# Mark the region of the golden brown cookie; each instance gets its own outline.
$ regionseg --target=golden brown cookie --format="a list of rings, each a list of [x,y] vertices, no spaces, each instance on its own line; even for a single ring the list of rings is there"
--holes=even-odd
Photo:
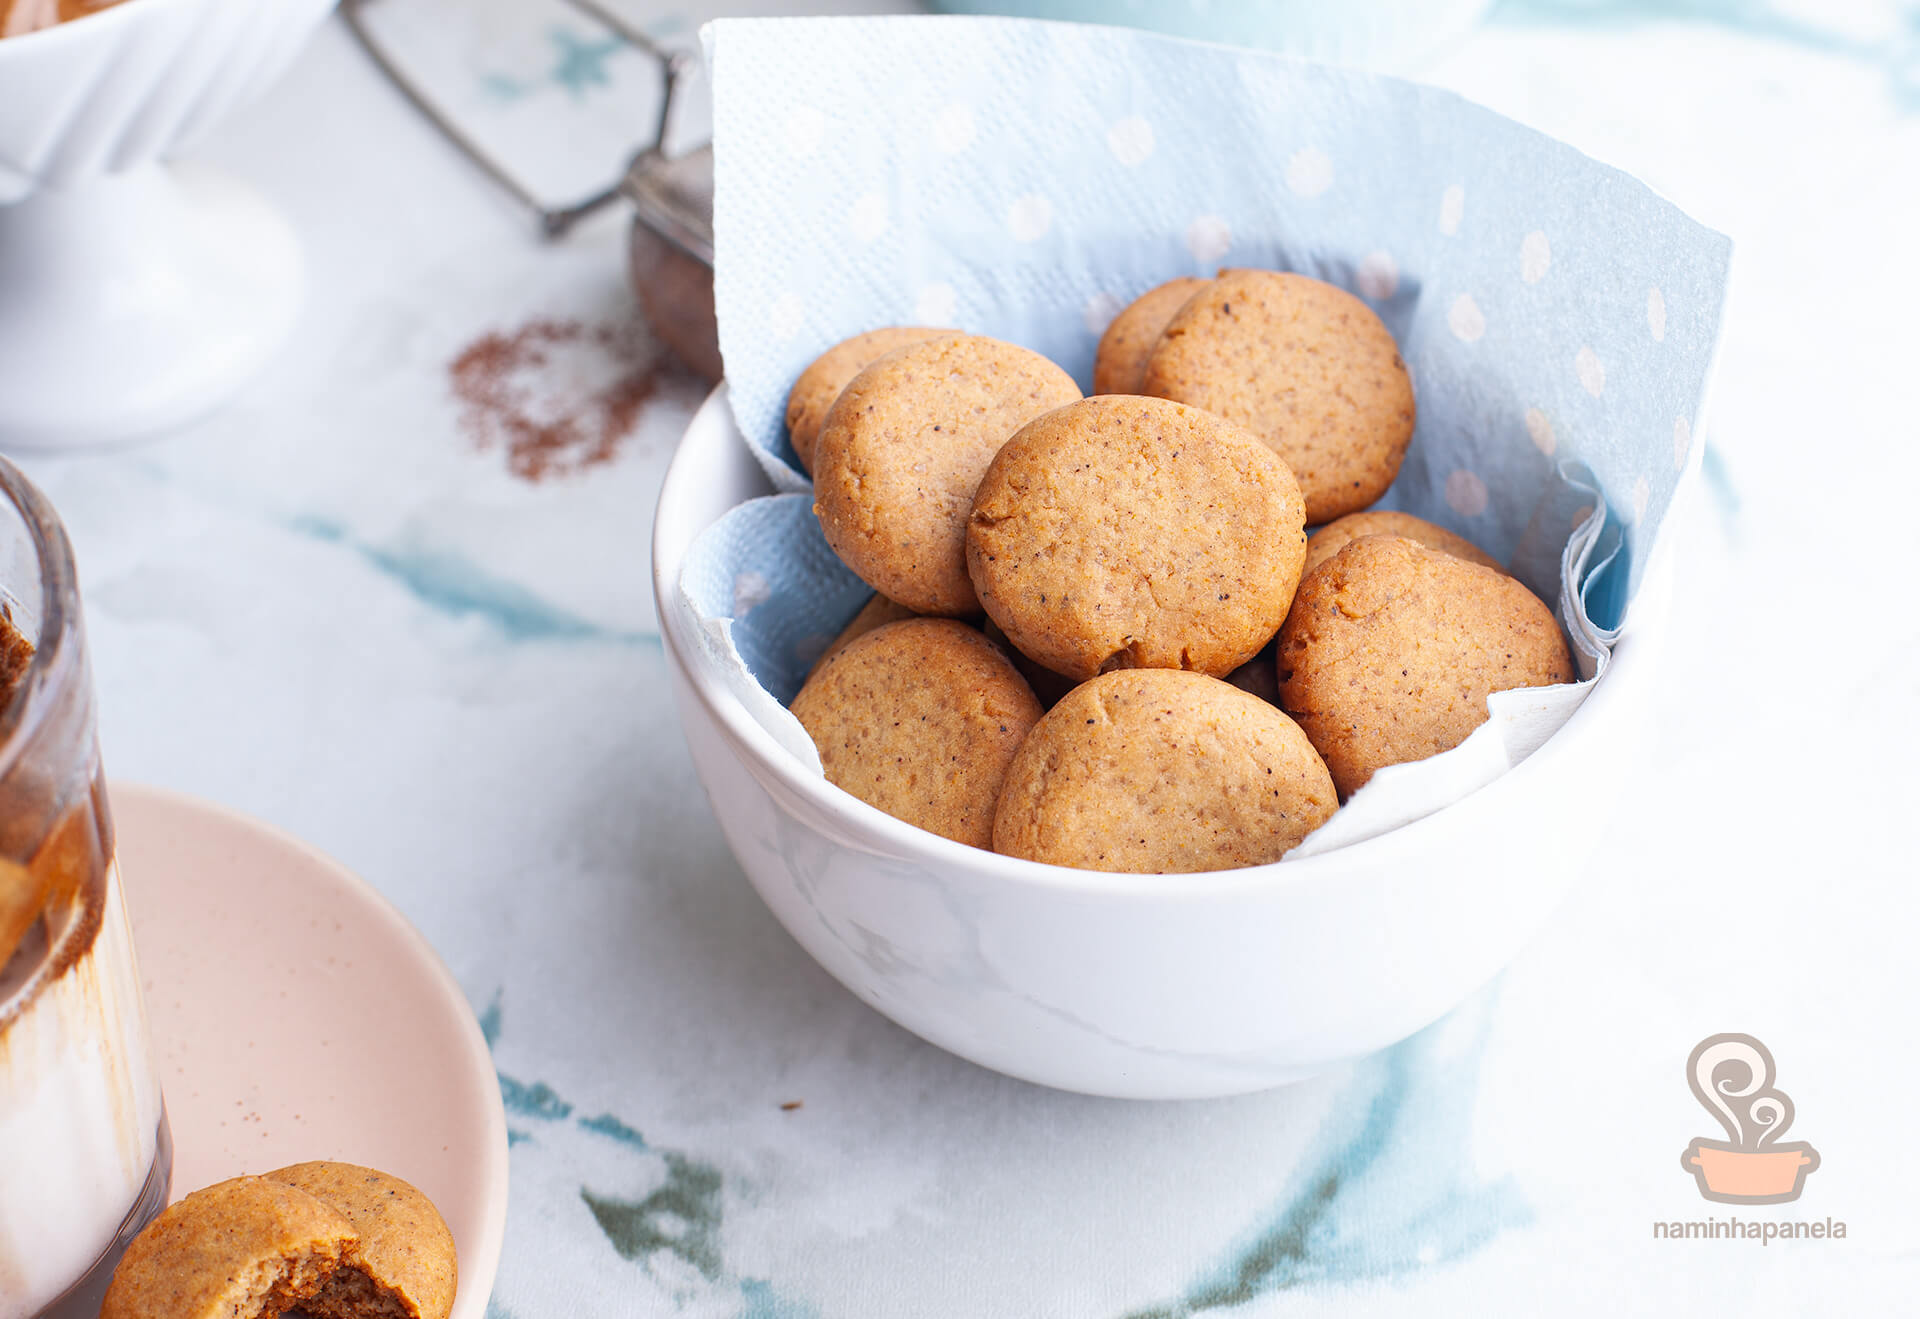
[[[827,779],[888,814],[949,838],[983,848],[991,845],[994,809],[1009,760],[1042,712],[1034,695],[1006,655],[976,629],[950,619],[918,618],[887,624],[855,640],[809,678],[790,708],[818,747]]]
[[[984,337],[957,335],[899,348],[861,371],[834,402],[821,429],[815,455],[815,507],[828,543],[853,572],[883,594],[921,614],[966,615],[980,608],[966,571],[965,528],[975,489],[992,458],[1012,434],[1034,418],[1081,397],[1072,379],[1052,362],[1021,347]]]
[[[427,1195],[397,1177],[372,1169],[338,1162],[308,1162],[264,1174],[267,1180],[299,1189],[335,1209],[349,1221],[357,1237],[340,1266],[301,1307],[313,1319],[448,1319],[456,1293],[458,1272],[454,1239],[440,1214]]]
[[[848,624],[833,640],[810,668],[809,676],[852,641],[868,632],[888,623],[918,616],[914,612],[876,592],[862,607]]]
[[[966,536],[967,564],[982,605],[1021,651],[1052,670],[1082,680],[1115,668],[1183,668],[1221,677],[1260,651],[1285,617],[1305,558],[1302,498],[1289,469],[1267,448],[1231,422],[1192,407],[1151,398],[1115,395],[1093,397],[1047,414],[1026,426],[995,457],[978,489]]]
[[[1486,700],[1493,691],[1572,682],[1575,668],[1554,613],[1513,577],[1394,536],[1369,536],[1353,541],[1305,577],[1280,640],[1278,671],[1283,707],[1295,716],[1325,760],[1344,799],[1384,766],[1423,759],[1456,746],[1489,717]]]
[[[1175,312],[1211,281],[1197,277],[1179,277],[1148,290],[1123,309],[1106,328],[1097,346],[1093,378],[1093,394],[1141,394],[1147,359]]]
[[[101,1319],[246,1319],[277,1315],[314,1295],[357,1240],[347,1216],[303,1190],[264,1178],[240,1177],[193,1192],[166,1209],[131,1243],[112,1276],[101,1312]]]
[[[786,411],[786,421],[792,445],[803,469],[812,472],[818,432],[832,404],[856,374],[883,355],[898,348],[955,332],[922,327],[888,327],[856,335],[831,347],[803,371],[790,391]]]
[[[1299,275],[1236,268],[1225,272],[1181,307],[1150,354],[1140,392],[1188,403],[1222,415],[1258,435],[1292,467],[1305,498],[1309,523],[1319,524],[1366,507],[1383,493],[1397,474],[1415,425],[1413,388],[1393,336],[1362,301],[1336,287]]]
[[[1370,535],[1396,535],[1457,558],[1499,571],[1506,571],[1498,561],[1468,540],[1439,526],[1404,512],[1382,510],[1348,514],[1316,530],[1307,541],[1305,571],[1310,572],[1353,540]]]
[[[1033,860],[1095,870],[1168,873],[1226,869],[1276,861],[1335,812],[1334,783],[1305,735],[1283,712],[1226,683],[1195,673],[1172,670],[1130,670],[1102,675],[1074,689],[1035,726],[1012,763],[997,811],[993,834],[996,851]]]

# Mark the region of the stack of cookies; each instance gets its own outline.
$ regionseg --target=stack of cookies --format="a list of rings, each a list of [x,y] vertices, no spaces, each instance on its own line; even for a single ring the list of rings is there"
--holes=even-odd
[[[438,1210],[424,1193],[391,1174],[360,1166],[322,1160],[232,1179],[190,1193],[159,1214],[132,1242],[116,1268],[100,1311],[101,1319],[274,1319],[290,1310],[313,1319],[448,1319],[458,1287],[456,1243]]]
[[[815,480],[815,510],[829,546],[876,594],[817,664],[791,708],[817,745],[828,780],[898,818],[964,843],[1044,862],[1109,871],[1188,872],[1278,861],[1381,768],[1448,750],[1486,719],[1489,692],[1573,680],[1569,651],[1550,609],[1470,542],[1404,513],[1364,511],[1391,486],[1414,433],[1414,389],[1393,337],[1364,303],[1334,286],[1293,274],[1230,269],[1212,280],[1180,278],[1147,292],[1112,321],[1098,348],[1092,398],[1051,361],[1011,343],[933,328],[883,328],[834,346],[795,382],[786,414],[793,448]]]

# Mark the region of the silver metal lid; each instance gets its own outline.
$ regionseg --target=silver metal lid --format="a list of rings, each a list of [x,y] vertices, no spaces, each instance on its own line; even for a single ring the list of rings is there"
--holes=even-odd
[[[676,157],[666,157],[658,147],[650,147],[636,156],[619,188],[632,203],[640,221],[677,247],[711,267],[714,262],[713,208],[714,182],[712,145],[708,144]]]

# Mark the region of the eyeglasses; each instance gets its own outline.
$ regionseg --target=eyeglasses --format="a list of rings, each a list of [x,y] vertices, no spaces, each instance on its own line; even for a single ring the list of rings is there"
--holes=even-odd
[[[534,215],[542,238],[556,241],[589,217],[624,199],[634,208],[635,221],[630,248],[630,278],[654,332],[692,368],[717,380],[720,367],[712,299],[713,235],[713,161],[711,143],[669,156],[667,136],[679,113],[698,59],[690,52],[669,50],[596,0],[563,1],[657,64],[664,87],[651,138],[635,152],[623,176],[578,201],[558,206],[548,204],[429,97],[374,34],[365,20],[365,10],[382,0],[341,0],[339,10],[350,31],[380,71],[455,149]]]

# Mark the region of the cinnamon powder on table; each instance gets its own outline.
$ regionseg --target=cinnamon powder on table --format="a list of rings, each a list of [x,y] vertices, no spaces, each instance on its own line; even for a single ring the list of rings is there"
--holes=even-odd
[[[535,484],[549,476],[574,473],[611,460],[638,421],[641,410],[655,390],[663,365],[661,354],[638,323],[588,325],[578,321],[536,317],[510,332],[491,331],[474,339],[449,365],[450,386],[459,406],[462,431],[482,450],[501,449],[513,474]]]

